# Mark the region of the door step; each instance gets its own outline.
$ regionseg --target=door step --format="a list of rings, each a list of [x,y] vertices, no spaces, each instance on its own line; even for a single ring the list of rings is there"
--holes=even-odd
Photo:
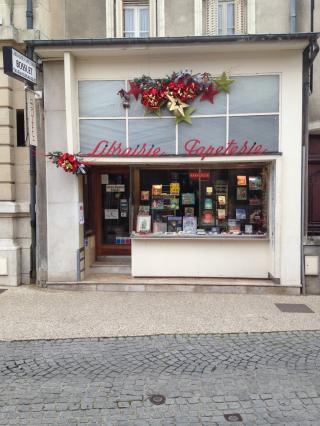
[[[267,280],[255,280],[217,279],[203,278],[199,279],[167,278],[133,278],[129,279],[129,277],[115,274],[113,277],[108,277],[96,276],[96,279],[87,280],[79,282],[48,282],[45,286],[49,289],[61,290],[90,291],[119,292],[164,292],[177,293],[181,292],[196,293],[214,293],[249,294],[255,294],[266,295],[270,294],[277,295],[300,295],[301,286],[285,286],[274,284]]]
[[[100,256],[95,263],[91,265],[89,274],[121,274],[125,275],[131,273],[131,256]]]

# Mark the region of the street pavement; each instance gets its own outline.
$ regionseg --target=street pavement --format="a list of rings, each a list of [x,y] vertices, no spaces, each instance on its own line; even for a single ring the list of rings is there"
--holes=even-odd
[[[93,291],[68,291],[48,290],[30,286],[22,286],[17,288],[10,288],[0,294],[0,340],[56,339],[67,338],[138,336],[164,334],[185,334],[282,331],[297,330],[320,330],[320,296],[292,296],[236,294],[160,293],[155,292],[149,293],[140,292],[132,293]],[[314,312],[307,313],[280,312],[277,303],[304,304]]]
[[[0,342],[0,425],[6,425],[125,425],[150,426],[171,425],[185,426],[198,425],[288,425],[293,426],[320,425],[320,331],[290,331],[292,332],[169,335],[108,338],[90,338],[61,340],[7,341]],[[154,405],[151,400],[154,394],[160,394],[166,399],[163,405]]]

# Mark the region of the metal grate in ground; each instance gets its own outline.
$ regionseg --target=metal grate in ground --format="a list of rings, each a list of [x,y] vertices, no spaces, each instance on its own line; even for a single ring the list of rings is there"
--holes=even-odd
[[[281,303],[276,303],[277,308],[282,312],[291,313],[314,313],[314,311],[310,309],[307,305],[303,304],[299,304]]]

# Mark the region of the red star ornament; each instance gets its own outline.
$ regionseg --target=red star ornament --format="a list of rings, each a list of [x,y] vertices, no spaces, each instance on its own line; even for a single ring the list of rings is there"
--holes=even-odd
[[[140,93],[140,84],[138,83],[133,82],[135,81],[131,81],[129,82],[130,86],[130,90],[127,92],[129,95],[133,94],[135,98],[137,101]]]
[[[220,92],[214,88],[216,87],[212,84],[211,85],[207,87],[204,91],[201,96],[200,101],[208,100],[209,102],[213,104],[213,100],[215,96]]]

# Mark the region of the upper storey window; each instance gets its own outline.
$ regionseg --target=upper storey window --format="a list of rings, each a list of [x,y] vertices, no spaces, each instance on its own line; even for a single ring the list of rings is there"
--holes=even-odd
[[[247,0],[205,0],[205,21],[206,35],[222,35],[243,34],[247,32]]]
[[[225,0],[227,1],[221,0],[218,3],[218,35],[226,35],[224,34],[230,35],[235,33],[235,2],[233,1]]]
[[[138,1],[134,0],[124,0],[123,3],[123,36],[127,38],[138,37],[149,37],[149,0],[142,0]]]

